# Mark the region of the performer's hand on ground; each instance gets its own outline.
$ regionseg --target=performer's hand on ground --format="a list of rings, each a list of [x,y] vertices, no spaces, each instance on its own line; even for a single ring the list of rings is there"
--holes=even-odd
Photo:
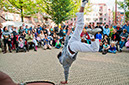
[[[68,82],[66,81],[61,81],[60,84],[68,84]]]

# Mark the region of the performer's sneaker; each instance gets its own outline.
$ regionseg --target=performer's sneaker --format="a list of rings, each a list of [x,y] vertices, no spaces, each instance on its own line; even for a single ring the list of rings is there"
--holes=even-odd
[[[87,30],[86,28],[86,32],[91,33],[89,34],[95,35],[97,33],[103,31],[99,28],[92,29],[88,28]]]
[[[88,3],[89,0],[82,0],[83,3]]]

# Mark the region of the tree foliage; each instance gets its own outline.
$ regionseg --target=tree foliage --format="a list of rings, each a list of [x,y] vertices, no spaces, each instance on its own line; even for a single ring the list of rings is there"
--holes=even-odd
[[[42,11],[46,13],[50,16],[49,18],[57,24],[62,23],[62,21],[65,21],[70,19],[74,17],[75,17],[75,13],[78,12],[81,2],[81,0],[42,0],[44,1],[41,0],[36,1],[39,2],[38,4],[40,8],[39,7],[40,11]],[[90,6],[88,5],[87,10],[89,13],[90,9],[89,11]]]
[[[118,2],[119,7],[120,5],[119,9],[124,9],[124,5],[125,6],[125,10],[126,20],[127,22],[129,19],[129,0],[125,0],[125,4],[124,2]]]
[[[23,17],[25,16],[32,15],[38,12],[38,9],[35,2],[33,1],[35,0],[2,0],[0,5],[2,9],[2,10],[7,11],[12,13],[16,13],[21,14],[22,21],[23,21]]]

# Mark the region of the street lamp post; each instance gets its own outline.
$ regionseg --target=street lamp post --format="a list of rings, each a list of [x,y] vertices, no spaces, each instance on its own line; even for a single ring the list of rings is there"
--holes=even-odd
[[[125,4],[126,4],[126,0],[124,0],[124,18],[123,22],[124,22],[123,24],[125,24],[125,18],[126,17],[125,13],[126,9]]]
[[[115,0],[115,24],[117,24],[117,0]]]

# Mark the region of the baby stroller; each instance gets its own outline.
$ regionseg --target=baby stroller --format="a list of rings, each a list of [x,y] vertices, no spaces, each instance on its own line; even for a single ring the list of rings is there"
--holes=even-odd
[[[19,51],[23,51],[26,52],[25,41],[25,40],[20,37],[18,41],[18,48],[17,46],[16,53],[18,53]]]

